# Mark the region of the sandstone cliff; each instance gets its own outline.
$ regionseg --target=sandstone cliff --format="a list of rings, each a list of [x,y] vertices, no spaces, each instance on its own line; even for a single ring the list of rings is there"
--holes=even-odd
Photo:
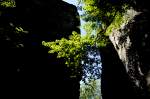
[[[134,99],[132,98],[139,99],[149,99],[149,94],[150,96],[149,89],[149,69],[150,71],[149,64],[150,66],[149,59],[150,51],[149,40],[150,42],[149,33],[149,16],[149,11],[148,4],[150,4],[146,1],[135,0],[135,5],[133,6],[125,12],[124,16],[127,18],[128,17],[127,21],[121,24],[119,28],[117,29],[113,29],[111,35],[110,33],[109,38],[113,45],[108,45],[108,47],[101,49],[103,69],[102,72],[102,87],[103,99]]]
[[[39,98],[65,99],[78,99],[79,95],[79,83],[80,79],[69,79],[69,72],[64,63],[63,59],[57,59],[55,55],[48,55],[48,49],[42,46],[42,41],[53,41],[59,39],[63,37],[67,38],[73,31],[81,32],[78,27],[80,24],[78,17],[79,16],[76,7],[70,4],[66,3],[61,0],[16,0],[16,7],[12,8],[6,8],[0,9],[2,13],[0,15],[0,46],[1,46],[0,53],[0,69],[2,85],[1,89],[4,96],[12,97],[17,98],[17,97],[24,98]]]

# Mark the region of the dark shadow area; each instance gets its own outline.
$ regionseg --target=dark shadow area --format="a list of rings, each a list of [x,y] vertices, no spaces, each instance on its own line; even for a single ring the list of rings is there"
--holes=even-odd
[[[103,48],[100,49],[101,55],[102,67],[101,84],[101,90],[103,99],[136,99],[138,95],[138,93],[136,96],[135,90],[134,92],[133,86],[129,78],[127,73],[126,72],[123,64],[119,58],[115,49],[114,49],[112,44],[108,44],[110,45],[107,45],[107,47]]]
[[[53,41],[59,39],[63,37],[68,38],[69,35],[71,35],[72,31],[76,31],[79,33],[80,31],[78,27],[80,24],[78,17],[79,17],[76,7],[70,4],[64,2],[60,0],[16,0],[16,8],[0,8],[1,12],[0,17],[0,66],[1,90],[2,94],[6,97],[23,98],[39,98],[43,99],[47,98],[52,99],[78,99],[79,97],[80,77],[74,78],[70,78],[69,69],[66,67],[63,59],[57,59],[55,54],[48,54],[48,48],[42,46],[42,41]],[[23,30],[21,32],[20,26]]]

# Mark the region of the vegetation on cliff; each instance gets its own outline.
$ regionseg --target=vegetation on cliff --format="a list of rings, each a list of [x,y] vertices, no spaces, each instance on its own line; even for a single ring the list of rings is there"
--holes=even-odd
[[[136,6],[135,1],[136,0],[78,0],[78,2],[82,4],[82,10],[84,10],[84,12],[81,16],[81,18],[87,22],[84,27],[85,30],[87,34],[81,38],[81,34],[74,31],[72,33],[67,39],[67,37],[55,40],[55,41],[48,40],[44,41],[40,40],[39,41],[36,39],[37,35],[33,35],[31,36],[36,36],[35,38],[36,43],[31,41],[32,45],[36,45],[37,41],[39,45],[43,45],[44,47],[49,48],[49,54],[57,54],[57,58],[61,58],[65,60],[65,63],[71,72],[70,76],[74,78],[83,75],[82,68],[84,64],[93,64],[93,59],[89,60],[85,57],[88,57],[87,50],[89,50],[89,46],[93,48],[98,49],[105,46],[110,43],[109,36],[111,32],[115,29],[119,30],[119,29],[123,23],[126,24],[131,18],[130,16],[126,15],[129,8]],[[16,22],[15,21],[16,17],[12,16],[7,12],[11,12],[9,8],[15,8],[16,6],[15,1],[13,0],[1,0],[0,3],[0,20],[2,24],[0,24],[0,44],[3,45],[3,48],[23,48],[24,46],[24,41],[25,41],[24,37],[27,37],[28,31],[22,26]],[[64,18],[64,27],[71,26],[72,26],[73,23],[66,25],[68,20]],[[35,10],[39,2],[36,2],[37,4],[35,8],[33,6],[32,10]],[[33,14],[26,12],[30,15],[29,20],[32,15]],[[62,26],[58,23],[57,27],[61,27]],[[34,17],[40,13],[37,11],[35,16]],[[41,3],[41,5],[44,9],[45,10],[46,9]],[[96,84],[93,80],[92,85]],[[91,68],[89,65],[88,69],[91,70]],[[48,28],[55,27],[53,25]],[[36,20],[31,20],[35,22],[36,25]],[[42,29],[38,29],[42,32],[43,27]],[[43,23],[48,21],[46,19]],[[62,8],[58,8],[59,11]],[[61,14],[65,15],[65,12]],[[88,90],[90,89],[88,88],[84,88]],[[44,35],[43,37],[47,36],[48,35]],[[53,16],[55,16],[59,13],[55,13],[57,14]],[[62,17],[60,15],[58,18]],[[33,28],[37,28],[38,26],[37,27],[33,27]],[[33,38],[29,38],[29,39],[33,39],[34,37]],[[45,12],[43,12],[46,16]],[[1,19],[5,19],[5,21],[3,20]],[[56,26],[55,22],[52,24],[55,24]],[[16,58],[19,59],[20,57]],[[49,21],[52,22],[52,20]],[[43,31],[44,31],[48,31],[44,30]],[[56,33],[55,31],[54,34]],[[11,54],[13,53],[12,51]]]
[[[124,14],[130,6],[128,3],[128,2],[109,1],[89,0],[79,0],[80,3],[82,3],[84,12],[81,16],[81,18],[87,22],[85,25],[86,26],[83,26],[87,34],[83,37],[82,38],[80,34],[73,32],[69,39],[62,38],[61,40],[57,40],[54,42],[43,42],[43,45],[49,47],[50,49],[49,53],[58,53],[58,58],[64,58],[68,67],[76,68],[81,66],[81,60],[84,59],[87,46],[94,46],[98,48],[106,46],[109,42],[109,38],[108,37],[110,33],[111,33],[113,29],[119,29],[120,25],[128,20],[124,17],[125,15]],[[93,31],[94,29],[94,33],[93,35]]]

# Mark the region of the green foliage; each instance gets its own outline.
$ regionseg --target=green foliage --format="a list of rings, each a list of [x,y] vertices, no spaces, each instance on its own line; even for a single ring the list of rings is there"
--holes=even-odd
[[[71,36],[70,35],[69,40],[64,38],[60,39],[62,40],[57,40],[54,42],[47,42],[43,41],[42,43],[43,45],[48,47],[50,48],[49,53],[57,53],[57,57],[60,58],[64,58],[66,62],[64,63],[73,70],[73,72],[71,76],[76,76],[74,75],[80,74],[80,71],[77,71],[77,68],[79,68],[81,60],[82,54],[80,53],[84,50],[81,47],[82,45],[80,41],[81,39],[80,35],[75,32],[73,32]]]
[[[134,15],[138,14],[132,9],[128,10],[127,10],[123,13],[116,12],[118,13],[116,14],[114,19],[111,24],[107,27],[107,29],[105,33],[106,36],[110,36],[109,35],[113,30],[117,30],[123,27],[120,25],[124,25],[128,23],[130,19],[131,20],[134,16]],[[129,13],[129,11],[132,11],[132,13]]]
[[[97,83],[100,83],[96,81],[98,80],[95,80],[91,79],[91,80],[88,84],[88,85],[83,84],[85,83],[81,84],[80,91],[80,99],[101,99],[100,90],[100,85]]]
[[[112,31],[112,30],[120,28],[120,25],[124,22],[123,15],[121,13],[117,12],[117,13],[114,18],[114,19],[110,25],[108,27],[106,31],[105,35],[109,36],[109,35]]]
[[[109,22],[110,23],[114,16],[116,11],[115,7],[112,6],[108,3],[105,5],[109,6],[105,8],[100,6],[101,1],[97,0],[81,0],[84,6],[83,5],[83,9],[85,13],[82,17],[84,20],[89,21],[101,21],[102,24],[106,24],[106,26]]]
[[[3,7],[7,8],[8,7],[16,7],[16,5],[14,0],[3,0],[5,1],[0,2],[0,6]]]
[[[110,32],[114,29],[118,29],[123,22],[125,21],[123,15],[125,14],[123,14],[128,7],[126,4],[121,4],[121,6],[118,6],[118,4],[113,4],[110,2],[106,2],[102,0],[81,0],[84,5],[83,4],[83,9],[85,13],[82,18],[87,20],[86,24],[82,26],[84,30],[85,30],[87,34],[83,37],[81,37],[81,35],[75,32],[73,32],[69,39],[62,38],[62,39],[51,42],[47,42],[43,41],[42,44],[50,48],[49,53],[57,53],[57,58],[61,58],[65,59],[66,62],[65,62],[67,66],[71,68],[75,72],[74,74],[78,73],[77,68],[81,68],[81,60],[84,59],[86,51],[87,51],[87,46],[94,46],[99,48],[100,47],[104,47],[109,43],[109,39],[108,37]],[[100,5],[102,1],[104,5]]]
[[[43,41],[42,43],[43,45],[51,48],[52,49],[48,52],[51,53],[56,53],[54,52],[58,53],[58,57],[57,55],[58,58],[62,58],[62,57],[66,59],[67,60],[66,63],[68,66],[78,66],[80,62],[79,61],[81,57],[80,53],[79,53],[81,48],[80,37],[81,39],[80,35],[75,32],[73,32],[71,36],[69,38],[69,40],[68,40],[64,38],[60,39],[62,40],[57,40],[54,42],[47,42]],[[72,61],[72,57],[74,58]]]
[[[49,53],[58,53],[58,58],[64,58],[68,67],[72,67],[76,68],[81,65],[80,64],[81,60],[84,56],[86,49],[87,45],[91,46],[102,47],[107,46],[105,45],[109,43],[108,35],[112,32],[113,29],[118,29],[123,22],[125,22],[124,16],[123,18],[124,13],[128,7],[127,3],[121,3],[123,2],[117,3],[113,3],[109,1],[99,0],[80,0],[83,4],[83,9],[85,13],[82,18],[86,20],[87,21],[88,21],[83,27],[85,30],[87,34],[86,36],[82,37],[78,34],[75,32],[73,32],[69,39],[62,38],[61,40],[57,40],[54,42],[45,42],[43,41],[42,45],[49,47],[50,49]],[[99,25],[97,24],[100,23]],[[94,30],[94,34],[93,32]]]
[[[92,36],[87,35],[83,37],[81,37],[81,35],[75,32],[72,32],[72,35],[70,35],[69,39],[62,38],[61,40],[57,40],[53,42],[47,42],[43,41],[42,44],[45,46],[50,48],[49,53],[57,53],[57,58],[64,58],[66,62],[66,65],[73,70],[75,70],[72,72],[76,72],[72,74],[76,74],[75,75],[79,73],[78,68],[81,68],[81,58],[82,60],[84,56],[85,58],[85,54],[87,45],[93,46],[94,44],[94,38],[90,37]]]
[[[99,48],[101,47],[105,47],[108,42],[107,36],[103,35],[105,34],[100,32],[102,32],[102,28],[98,26],[100,25],[96,22],[88,21],[89,22],[85,22],[87,23],[83,25],[83,28],[86,32],[86,36],[81,39],[85,40],[87,40],[85,39],[90,40],[91,44],[91,46],[95,46]]]
[[[15,27],[15,32],[19,34],[24,33],[28,33],[28,31],[25,31],[22,27],[18,26],[20,27]]]
[[[87,20],[85,21],[90,21],[88,20],[92,21],[90,20],[95,21],[99,18],[99,16],[100,10],[97,5],[97,1],[95,0],[84,0],[86,1],[82,1],[84,2],[83,9],[85,12],[83,16],[82,14],[82,19]]]
[[[82,19],[88,22],[90,21],[94,23],[97,22],[97,23],[101,23],[101,26],[97,27],[96,32],[97,36],[96,37],[97,46],[99,47],[103,47],[107,45],[109,43],[109,39],[108,37],[110,33],[111,33],[113,29],[119,29],[121,25],[122,24],[129,20],[125,17],[124,17],[127,10],[128,9],[131,7],[134,1],[134,0],[129,1],[123,0],[91,0],[78,0],[79,2],[83,4],[83,6],[84,14],[82,15],[81,16]]]
[[[94,46],[100,48],[100,47],[104,47],[109,43],[109,39],[108,37],[110,33],[111,33],[113,29],[119,29],[121,24],[127,21],[129,19],[127,18],[126,18],[124,13],[126,12],[129,7],[130,6],[126,3],[119,2],[113,3],[111,1],[99,0],[81,0],[83,4],[83,9],[85,13],[82,16],[83,19],[87,21],[85,25],[82,26],[85,30],[87,34],[83,37],[81,37],[81,35],[75,32],[73,32],[69,39],[62,38],[62,39],[51,42],[47,42],[43,41],[42,44],[50,48],[49,53],[57,53],[57,57],[60,58],[64,58],[66,62],[66,65],[76,72],[74,74],[78,73],[77,68],[81,68],[81,60],[84,59],[86,51],[87,51],[87,46]]]
[[[97,27],[97,22],[88,21],[90,22],[88,22],[82,26],[86,32],[86,35],[81,37],[81,35],[75,32],[72,32],[72,35],[69,36],[69,39],[63,38],[62,39],[51,42],[47,42],[43,41],[42,44],[43,45],[50,48],[49,51],[49,53],[57,53],[57,58],[61,58],[65,59],[66,62],[65,62],[68,67],[72,70],[73,70],[74,74],[73,72],[74,75],[78,75],[79,71],[77,69],[82,67],[81,60],[84,60],[86,63],[87,61],[86,57],[87,58],[86,54],[88,49],[87,47],[90,46],[95,48],[100,47],[104,47],[106,44],[106,38],[105,40],[104,36],[100,38],[102,40],[97,40],[98,36],[97,38],[96,32],[97,34],[100,30],[101,29]]]

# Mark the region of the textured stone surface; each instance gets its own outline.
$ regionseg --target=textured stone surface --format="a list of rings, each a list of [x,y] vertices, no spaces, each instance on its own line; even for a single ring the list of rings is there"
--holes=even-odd
[[[149,89],[149,73],[150,67],[149,69],[150,62],[148,57],[150,56],[150,50],[149,41],[150,43],[149,34],[149,24],[150,20],[149,19],[149,15],[148,2],[144,1],[140,1],[136,0],[136,6],[134,6],[134,9],[130,9],[126,15],[130,17],[131,15],[132,17],[127,23],[123,23],[119,29],[117,30],[113,30],[109,37],[115,49],[116,50],[114,51],[113,47],[106,48],[105,50],[106,50],[111,54],[115,52],[116,51],[118,53],[113,56],[108,54],[107,56],[106,51],[102,51],[102,55],[104,58],[102,62],[103,63],[102,80],[102,89],[104,89],[104,94],[102,90],[102,92],[104,97],[103,99],[117,99],[115,98],[124,99],[134,99],[132,98],[139,99],[149,99],[149,94],[150,96]],[[112,94],[112,97],[108,97],[109,94]],[[117,69],[125,70],[121,72]],[[119,61],[123,64],[119,64],[118,62]],[[112,80],[114,77],[116,81]],[[112,59],[107,58],[107,57],[111,57]],[[122,97],[120,97],[119,96],[121,93]],[[122,82],[122,79],[124,79],[124,82]],[[108,61],[110,63],[105,63]],[[118,55],[118,59],[116,58]],[[127,76],[124,78],[122,77]],[[119,81],[119,84],[115,84],[118,83]],[[108,68],[105,67],[107,66]],[[115,73],[116,75],[113,74]]]

